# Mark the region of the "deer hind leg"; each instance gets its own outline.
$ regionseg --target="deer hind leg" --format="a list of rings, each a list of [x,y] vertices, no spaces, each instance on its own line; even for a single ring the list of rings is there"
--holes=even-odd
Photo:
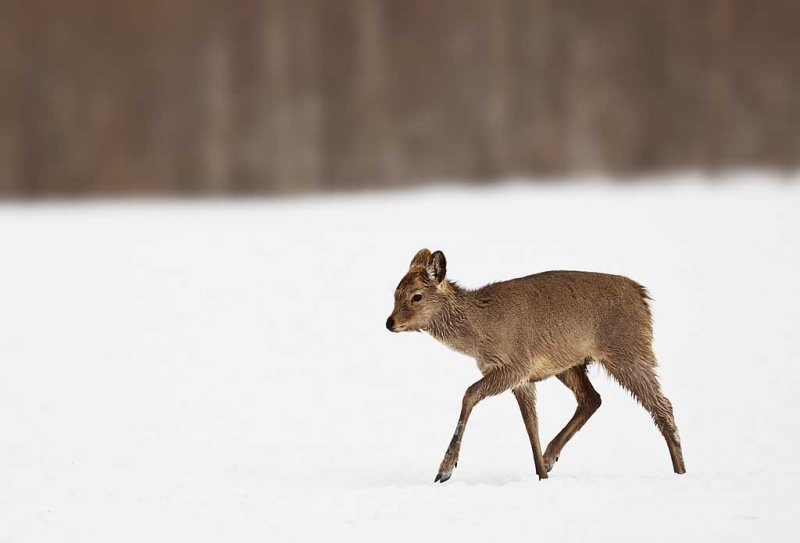
[[[642,357],[627,355],[616,355],[608,357],[601,361],[609,373],[621,386],[629,391],[634,397],[649,413],[667,443],[675,473],[682,474],[686,472],[683,458],[681,444],[678,430],[674,420],[672,405],[668,399],[663,395],[655,370],[657,363],[652,351]]]
[[[557,461],[564,446],[574,436],[601,405],[601,398],[592,385],[587,376],[587,364],[583,363],[555,376],[573,392],[578,404],[574,415],[566,425],[553,439],[548,445],[544,455],[544,462],[548,473]]]

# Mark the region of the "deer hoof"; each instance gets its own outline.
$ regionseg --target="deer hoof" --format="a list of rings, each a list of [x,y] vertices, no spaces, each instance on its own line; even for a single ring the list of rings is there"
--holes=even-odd
[[[556,462],[558,461],[559,457],[556,457],[553,461],[549,462],[546,462],[545,465],[546,471],[549,473],[553,468]]]
[[[437,474],[437,475],[434,482],[439,482],[443,483],[450,479],[452,472],[444,472],[446,473],[441,473]]]

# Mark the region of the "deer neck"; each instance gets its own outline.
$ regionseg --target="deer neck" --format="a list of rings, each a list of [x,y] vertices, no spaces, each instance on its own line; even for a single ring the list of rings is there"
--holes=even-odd
[[[443,310],[433,319],[425,329],[431,336],[458,352],[469,354],[475,335],[470,322],[469,316],[470,310],[473,305],[468,291],[451,282],[447,281],[443,288],[448,291],[447,302]]]

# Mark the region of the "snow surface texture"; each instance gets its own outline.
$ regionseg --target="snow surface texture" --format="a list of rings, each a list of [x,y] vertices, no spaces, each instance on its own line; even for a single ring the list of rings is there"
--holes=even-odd
[[[797,458],[800,400],[800,184],[753,177],[716,184],[689,179],[668,184],[535,186],[513,184],[491,189],[442,188],[399,193],[251,202],[1,205],[0,215],[0,542],[306,541],[566,541],[797,541],[800,474]],[[395,287],[415,252],[424,246],[446,252],[450,277],[469,287],[555,268],[623,273],[646,285],[654,297],[655,341],[664,391],[674,405],[689,474],[674,476],[665,443],[643,409],[596,366],[589,373],[604,405],[565,449],[549,480],[538,482],[520,413],[510,392],[485,401],[475,409],[466,431],[459,465],[448,484],[432,484],[457,419],[463,391],[480,376],[473,361],[449,350],[424,334],[391,334],[384,329]],[[570,392],[554,378],[538,385],[542,441],[545,445],[569,419],[576,407]]]

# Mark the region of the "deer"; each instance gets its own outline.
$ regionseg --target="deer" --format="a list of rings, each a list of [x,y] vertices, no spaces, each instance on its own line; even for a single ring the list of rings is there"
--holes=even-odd
[[[598,363],[647,410],[666,442],[675,474],[686,473],[679,433],[674,419],[672,405],[662,392],[656,372],[657,360],[652,348],[653,330],[648,291],[638,283],[624,276],[582,271],[550,271],[494,283],[472,290],[463,288],[446,278],[446,258],[442,252],[422,249],[413,257],[408,270],[394,291],[394,307],[385,324],[390,332],[425,332],[451,349],[474,359],[483,377],[466,389],[457,425],[433,483],[449,481],[458,462],[463,435],[472,410],[482,400],[511,390],[519,406],[533,453],[535,471],[540,481],[547,478],[566,445],[601,406],[601,398],[588,379],[588,365]],[[542,453],[536,409],[536,383],[554,376],[569,389],[578,403],[575,413]]]

